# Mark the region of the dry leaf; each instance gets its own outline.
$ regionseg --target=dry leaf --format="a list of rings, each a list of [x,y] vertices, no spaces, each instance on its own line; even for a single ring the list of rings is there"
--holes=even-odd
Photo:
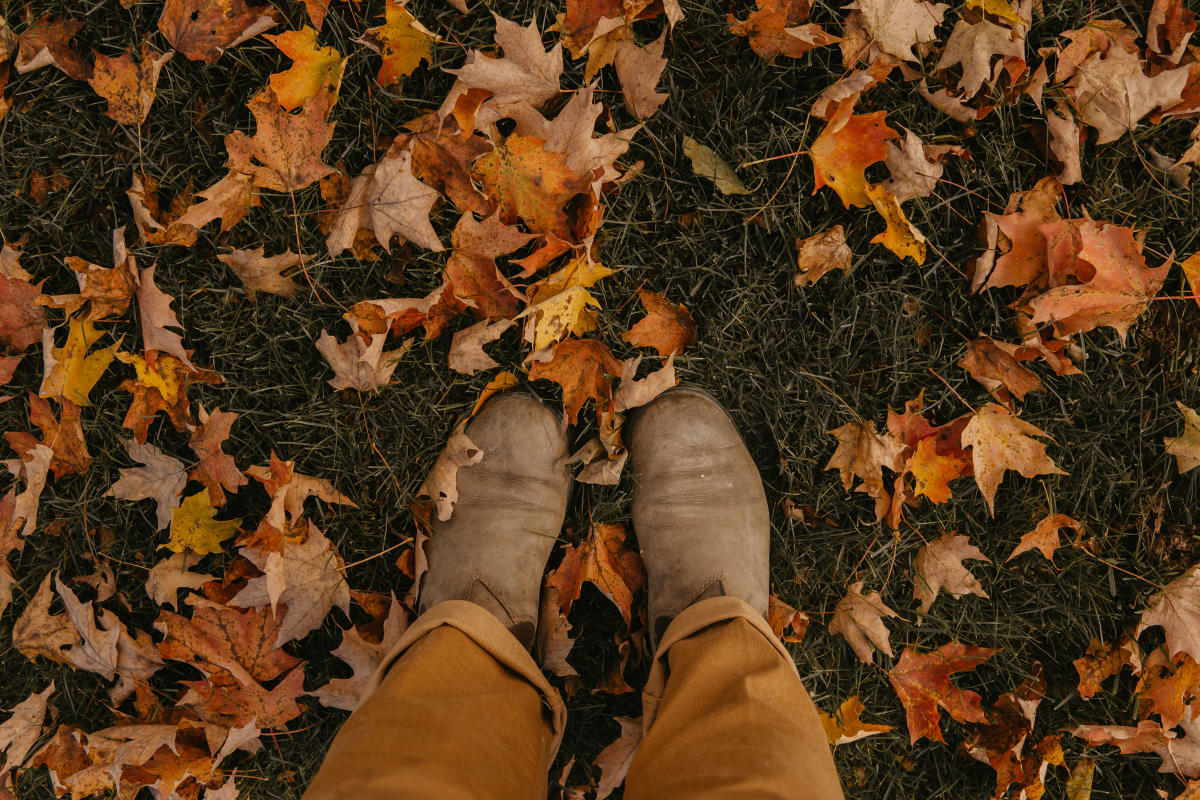
[[[384,58],[376,79],[380,85],[386,87],[398,82],[401,78],[412,74],[422,61],[432,65],[432,45],[439,39],[417,21],[404,5],[393,0],[387,0],[384,10],[384,25],[368,29],[358,41]]]
[[[94,71],[89,81],[94,90],[108,101],[106,115],[119,123],[127,125],[139,125],[145,122],[155,98],[155,90],[162,67],[175,54],[171,51],[161,55],[147,44],[143,42],[140,62],[135,64],[131,59],[132,47],[115,59],[96,52]]]
[[[914,597],[920,601],[919,610],[926,614],[941,591],[945,591],[956,599],[968,594],[974,594],[984,598],[989,597],[980,583],[963,564],[964,560],[991,561],[969,541],[969,537],[946,531],[939,539],[924,545],[918,552],[913,563]]]
[[[83,22],[77,19],[51,18],[46,14],[17,37],[17,52],[14,65],[18,73],[23,74],[47,66],[55,66],[71,78],[78,80],[87,80],[92,75],[92,66],[72,50],[69,41],[83,26]]]
[[[124,444],[131,458],[144,466],[133,468],[123,468],[119,470],[120,477],[109,489],[105,495],[132,501],[154,499],[156,503],[157,530],[162,530],[170,524],[173,509],[179,505],[180,498],[187,482],[187,473],[183,463],[177,459],[166,455],[152,445],[139,443],[132,438]]]
[[[287,70],[270,75],[269,85],[280,105],[288,111],[292,111],[317,94],[323,87],[328,86],[334,91],[338,90],[346,62],[334,47],[317,47],[317,32],[312,28],[305,26],[299,30],[264,36],[270,41],[286,56],[295,62]]]
[[[1181,475],[1200,465],[1200,414],[1181,403],[1177,402],[1177,406],[1183,416],[1184,422],[1184,428],[1182,434],[1177,437],[1164,437],[1164,443],[1167,455],[1175,455],[1177,470]]]
[[[621,380],[614,395],[615,411],[622,412],[645,405],[666,391],[676,386],[677,382],[674,369],[674,354],[667,357],[664,365],[640,380],[636,380],[635,376],[642,359],[640,355],[632,359],[628,359],[623,362]]]
[[[483,345],[494,341],[515,324],[512,320],[502,320],[492,324],[487,319],[455,333],[452,339],[448,361],[451,371],[469,375],[480,371],[494,368],[500,365],[483,350]]]
[[[595,399],[597,418],[615,411],[613,395],[612,379],[621,373],[622,365],[602,342],[592,339],[568,339],[553,346],[548,361],[534,361],[529,370],[528,376],[531,381],[543,378],[554,381],[563,388],[564,425],[576,423],[581,409],[588,399]]]
[[[876,520],[884,519],[891,502],[891,495],[886,489],[882,469],[886,467],[894,473],[900,473],[904,467],[905,445],[890,436],[881,435],[876,432],[874,424],[865,422],[856,422],[843,425],[828,432],[839,439],[839,445],[824,468],[839,470],[844,489],[850,491],[856,477],[861,481],[856,490],[875,498]]]
[[[11,716],[0,725],[0,753],[5,753],[5,761],[0,774],[0,787],[6,784],[11,771],[22,764],[40,735],[49,697],[55,689],[55,684],[53,680],[41,693],[33,693],[12,708]]]
[[[487,90],[492,93],[489,103],[501,109],[513,104],[524,102],[536,108],[556,96],[560,92],[559,79],[563,68],[561,44],[557,44],[548,52],[544,50],[541,36],[535,21],[526,28],[493,13],[496,25],[495,43],[503,50],[503,57],[496,58],[472,49],[463,67],[447,71],[456,76],[462,87]]]
[[[1028,479],[1043,474],[1067,474],[1056,466],[1045,452],[1045,445],[1033,437],[1049,438],[1045,432],[1022,420],[995,403],[989,403],[973,415],[962,432],[962,446],[971,448],[973,465],[976,481],[994,517],[994,496],[1005,471],[1012,469]]]
[[[865,115],[853,115],[857,95],[840,104],[809,150],[814,170],[814,194],[824,186],[829,186],[838,194],[846,208],[853,206],[862,207],[872,204],[865,172],[866,167],[884,160],[887,156],[886,141],[899,135],[885,123],[886,112],[880,111]]]
[[[1137,630],[1137,636],[1148,627],[1162,626],[1165,632],[1167,653],[1172,657],[1182,652],[1187,653],[1193,660],[1200,661],[1200,563],[1169,583],[1151,598],[1141,616]]]
[[[898,617],[896,613],[885,604],[878,592],[863,592],[863,581],[857,581],[849,587],[845,596],[836,606],[828,629],[831,634],[840,635],[846,640],[862,663],[873,663],[873,653],[876,648],[889,657],[893,655],[889,640],[889,632],[883,622],[883,617]]]
[[[376,391],[388,384],[399,360],[411,345],[411,340],[398,349],[384,352],[383,348],[386,338],[385,334],[371,335],[365,344],[362,335],[354,333],[344,342],[340,343],[323,329],[316,343],[317,350],[323,355],[336,375],[327,382],[335,389],[355,389],[359,391]]]
[[[241,281],[249,298],[254,299],[256,292],[261,291],[291,299],[301,292],[301,287],[293,281],[292,277],[282,275],[283,271],[304,262],[305,256],[294,253],[289,249],[283,253],[272,257],[264,257],[265,248],[261,246],[255,249],[235,250],[227,254],[220,254],[216,257],[228,266]]]
[[[825,231],[803,239],[796,239],[798,272],[794,279],[794,283],[797,287],[811,285],[833,269],[849,270],[854,256],[846,243],[843,226],[839,224]]]
[[[617,739],[604,748],[598,755],[592,765],[600,770],[600,778],[596,791],[596,800],[604,800],[618,787],[622,785],[641,741],[643,731],[641,718],[635,719],[619,716],[614,718],[620,725],[621,731]]]
[[[237,534],[241,519],[215,520],[217,511],[209,501],[209,493],[203,490],[182,500],[179,506],[173,509],[170,527],[170,541],[163,546],[177,553],[189,550],[199,555],[222,552],[222,542]]]
[[[457,474],[459,467],[480,463],[485,453],[465,434],[465,420],[455,428],[429,474],[418,491],[417,495],[432,498],[437,508],[438,519],[444,522],[451,518],[454,504],[458,501]]]
[[[1036,524],[1035,529],[1023,535],[1020,541],[1005,561],[1008,561],[1020,554],[1037,548],[1047,560],[1053,561],[1053,555],[1061,544],[1058,531],[1063,528],[1071,528],[1078,533],[1082,532],[1083,524],[1064,514],[1050,514]]]
[[[846,744],[893,730],[892,726],[867,723],[861,722],[861,715],[865,707],[857,696],[849,698],[840,705],[834,717],[818,708],[818,714],[825,732],[827,740],[831,746]]]
[[[189,569],[198,563],[202,557],[190,551],[176,552],[151,567],[145,582],[146,594],[158,605],[177,609],[177,593],[179,589],[199,589],[204,583],[214,580],[213,576],[195,572]]]
[[[696,175],[712,181],[721,193],[736,195],[747,194],[748,190],[737,176],[733,169],[710,148],[685,135],[682,141],[683,153],[690,161]]]
[[[275,11],[268,6],[248,7],[243,0],[166,0],[157,26],[171,46],[191,60],[214,63],[224,51],[274,27],[279,21]]]
[[[232,412],[222,412],[216,408],[210,415],[202,407],[199,416],[199,424],[191,434],[189,445],[198,460],[188,475],[189,479],[199,482],[208,489],[210,501],[215,508],[225,504],[225,491],[236,493],[239,487],[246,484],[247,480],[237,468],[234,459],[222,451],[222,445],[228,437],[233,423],[239,415]]]
[[[546,585],[557,590],[559,603],[563,613],[569,615],[574,602],[579,597],[583,582],[590,582],[616,605],[627,625],[631,623],[633,595],[643,587],[645,579],[640,554],[629,548],[626,542],[628,535],[624,526],[620,524],[593,523],[585,539],[579,544],[567,547],[561,564],[546,577]]]
[[[949,680],[953,674],[974,669],[992,656],[996,650],[951,642],[934,651],[925,654],[906,647],[899,660],[888,676],[905,710],[912,745],[924,738],[945,743],[940,727],[939,707],[948,712],[955,720],[965,723],[986,723],[987,717],[980,704],[982,698],[977,693],[957,687]]]
[[[653,116],[668,98],[667,94],[657,92],[656,87],[667,64],[667,59],[662,56],[666,34],[665,30],[656,41],[644,46],[627,39],[621,40],[617,46],[613,63],[621,86],[626,108],[636,117],[643,120]]]

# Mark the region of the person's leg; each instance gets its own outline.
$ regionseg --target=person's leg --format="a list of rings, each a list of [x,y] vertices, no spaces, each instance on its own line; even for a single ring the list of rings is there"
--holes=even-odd
[[[642,409],[628,440],[635,481],[633,522],[646,566],[651,634],[658,640],[655,661],[643,698],[645,734],[626,780],[626,800],[707,800],[741,798],[760,800],[839,800],[843,793],[823,730],[790,656],[765,622],[769,593],[769,515],[759,473],[736,430],[719,403],[700,391],[676,388]]]
[[[510,800],[541,800],[547,792],[547,773],[558,748],[565,722],[565,707],[529,654],[537,619],[542,573],[565,516],[570,478],[564,466],[568,452],[556,415],[525,394],[494,397],[464,431],[483,456],[478,463],[457,469],[457,501],[450,519],[436,522],[426,548],[428,567],[420,593],[420,614],[380,666],[360,704],[339,733],[307,792],[305,800]]]

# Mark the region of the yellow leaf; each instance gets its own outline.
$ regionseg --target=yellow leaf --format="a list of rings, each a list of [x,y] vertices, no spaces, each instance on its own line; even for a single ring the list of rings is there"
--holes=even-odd
[[[313,28],[306,26],[297,31],[288,31],[281,34],[266,36],[280,51],[294,62],[287,70],[270,75],[269,84],[281,106],[290,111],[300,107],[307,100],[315,96],[326,83],[336,92],[346,63],[334,47],[317,47],[317,33]]]
[[[503,371],[496,374],[482,390],[470,416],[477,414],[487,400],[494,395],[512,388],[517,387],[520,383],[519,377],[508,371]]]
[[[184,499],[180,505],[173,510],[170,529],[170,541],[163,546],[177,553],[189,550],[200,555],[222,552],[221,543],[235,535],[242,521],[238,519],[223,521],[214,519],[217,510],[210,503],[207,489],[201,491]]]
[[[110,364],[121,342],[120,338],[107,348],[102,348],[89,354],[89,350],[103,334],[93,323],[72,319],[69,323],[68,339],[62,348],[52,347],[46,362],[45,374],[39,393],[41,397],[54,399],[59,401],[68,400],[79,406],[89,406],[88,394]]]
[[[1186,278],[1189,288],[1194,300],[1200,305],[1200,252],[1199,252],[1180,262],[1180,264]]]
[[[1019,15],[1008,0],[967,0],[964,8],[978,8],[987,13],[1023,25],[1028,24]]]
[[[378,81],[381,86],[389,86],[404,76],[410,75],[422,61],[432,64],[432,45],[438,38],[423,26],[402,6],[392,0],[387,0],[385,11],[385,25],[367,30],[360,42],[381,55],[384,59],[378,75]]]
[[[578,256],[565,267],[528,288],[529,308],[520,316],[529,318],[525,332],[526,340],[532,342],[536,351],[556,342],[569,335],[580,336],[596,328],[596,314],[592,309],[600,308],[600,303],[587,289],[614,271],[593,260],[586,253]]]
[[[886,230],[873,238],[870,243],[881,243],[900,258],[908,257],[913,259],[918,265],[924,262],[926,254],[925,236],[909,222],[894,195],[876,183],[865,190],[867,195],[887,224]]]
[[[156,361],[155,367],[151,367],[143,356],[125,353],[117,353],[117,359],[135,368],[137,382],[150,389],[155,389],[169,405],[175,405],[179,400],[184,388],[179,372],[170,368],[174,359],[165,360],[160,356]],[[164,365],[169,368],[163,369]]]

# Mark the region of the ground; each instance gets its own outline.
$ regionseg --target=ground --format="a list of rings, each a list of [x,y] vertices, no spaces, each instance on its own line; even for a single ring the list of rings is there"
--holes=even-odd
[[[1110,328],[1084,335],[1085,375],[1043,378],[1047,390],[1029,397],[1021,416],[1053,436],[1050,453],[1068,475],[1003,483],[994,518],[974,488],[940,506],[923,505],[895,535],[825,467],[836,443],[828,430],[860,417],[877,423],[923,390],[933,418],[948,420],[987,396],[955,363],[979,333],[1012,339],[1009,289],[970,296],[965,276],[982,215],[1049,172],[1029,104],[1003,105],[967,135],[901,83],[873,92],[869,104],[928,139],[967,146],[971,161],[952,160],[936,195],[908,206],[913,222],[930,237],[930,258],[919,268],[868,242],[880,226],[871,214],[846,210],[828,189],[815,194],[805,149],[820,126],[805,116],[813,99],[842,69],[835,47],[767,64],[727,30],[726,11],[745,15],[745,4],[685,4],[687,19],[667,42],[666,105],[639,133],[626,161],[645,161],[641,174],[612,196],[599,244],[603,262],[622,271],[599,285],[601,336],[620,358],[637,353],[619,337],[641,315],[634,289],[645,286],[689,307],[699,326],[699,343],[675,363],[682,380],[708,389],[728,406],[762,472],[772,509],[773,589],[814,620],[803,642],[791,648],[816,705],[830,711],[849,695],[861,696],[870,720],[896,726],[896,732],[837,748],[835,757],[850,798],[984,798],[992,794],[993,771],[937,743],[908,744],[902,710],[882,669],[865,666],[823,625],[855,573],[903,615],[891,623],[893,647],[933,648],[953,639],[1002,651],[960,682],[991,699],[1019,683],[1037,661],[1045,666],[1051,692],[1037,723],[1039,736],[1085,722],[1130,722],[1133,681],[1127,676],[1087,703],[1077,698],[1072,664],[1093,637],[1111,640],[1133,624],[1146,594],[1197,561],[1198,472],[1179,477],[1161,439],[1179,432],[1175,401],[1200,406],[1196,343],[1200,310],[1192,300],[1156,301],[1123,346]],[[198,400],[241,414],[227,449],[242,466],[265,462],[272,450],[351,495],[360,509],[327,511],[315,520],[341,551],[352,587],[384,591],[404,584],[389,550],[414,529],[407,507],[456,419],[472,406],[488,375],[465,379],[446,369],[449,336],[413,347],[386,390],[373,394],[335,391],[313,342],[324,327],[345,335],[342,307],[369,297],[421,295],[437,285],[444,255],[400,247],[374,264],[327,256],[313,216],[323,206],[315,185],[288,202],[268,202],[228,236],[205,230],[196,248],[134,246],[141,264],[158,263],[158,284],[177,298],[188,345],[226,381],[198,388]],[[259,37],[230,51],[215,64],[165,70],[151,119],[139,131],[112,123],[88,86],[51,69],[13,78],[14,109],[0,125],[0,228],[9,239],[28,236],[23,264],[51,290],[71,289],[66,254],[109,266],[112,227],[133,225],[126,193],[133,169],[155,175],[168,194],[207,186],[224,173],[221,134],[252,128],[245,104],[287,60]],[[48,569],[85,575],[100,558],[110,563],[130,604],[129,624],[148,629],[157,610],[138,588],[157,553],[151,507],[103,497],[125,459],[121,423],[129,398],[112,371],[95,390],[86,433],[96,462],[88,474],[51,483],[42,499],[43,526],[13,563],[21,583],[0,627],[6,631]],[[1150,262],[1200,249],[1200,189],[1167,187],[1146,168],[1148,146],[1178,155],[1192,123],[1176,120],[1085,151],[1083,184],[1069,189],[1068,201],[1100,218],[1146,230]],[[377,158],[376,144],[442,98],[466,48],[490,45],[493,21],[480,0],[465,17],[437,0],[414,0],[413,13],[444,40],[432,65],[389,92],[374,86],[372,58],[352,57],[326,160],[356,172]],[[308,710],[239,773],[244,798],[299,797],[346,714],[309,702]],[[993,561],[973,567],[991,596],[939,601],[918,626],[908,573],[916,548],[945,529],[967,534]],[[6,708],[55,678],[60,722],[108,724],[98,677],[27,659],[10,647],[0,654],[0,705]],[[215,255],[228,247],[297,248],[297,230],[319,293],[249,299]],[[29,5],[86,19],[76,49],[116,53],[155,33],[159,3],[63,0]],[[572,784],[597,778],[590,761],[619,731],[613,715],[638,715],[638,696],[583,692],[569,698],[570,724],[559,763],[576,758]],[[613,636],[623,625],[616,610],[589,587],[573,617],[579,637],[572,659],[588,684],[598,680],[618,656]],[[1176,778],[1155,773],[1158,759],[1099,749],[1094,797],[1152,798],[1181,788]],[[1096,554],[1065,547],[1051,564],[1039,557],[1002,563],[1017,538],[1050,509],[1082,520],[1098,543]],[[795,289],[795,239],[844,223],[855,258],[851,271]],[[582,487],[573,495],[564,540],[576,541],[589,523],[629,520],[629,478],[617,487]],[[726,197],[694,174],[680,144],[688,134],[733,163],[761,162],[738,170],[750,193]],[[336,614],[294,650],[307,661],[310,687],[344,672],[331,654],[345,621]],[[1031,34],[1031,50],[1104,11],[1087,2],[1051,3]],[[346,54],[382,9],[379,1],[331,13],[324,37]],[[505,3],[494,8],[521,22],[553,23],[555,4]],[[37,203],[29,194],[31,175],[58,169],[70,184]],[[41,372],[35,357],[21,367],[6,394],[37,390]],[[25,402],[0,405],[2,430],[26,430]],[[266,496],[247,490],[230,501],[233,513],[261,514]],[[21,797],[48,797],[45,775],[23,779]],[[501,364],[518,372],[523,354],[511,341],[501,347]],[[783,501],[816,510],[811,526],[788,517]],[[1065,771],[1051,770],[1048,797],[1062,797]],[[276,4],[298,28],[304,11],[282,0]],[[455,217],[446,210],[434,220],[444,239]],[[1081,742],[1065,737],[1068,762],[1086,751]],[[161,445],[186,457],[182,439],[162,436]],[[963,729],[944,719],[948,742],[962,741]],[[1176,270],[1163,293],[1185,293]],[[646,674],[642,663],[625,674],[636,687]],[[567,83],[579,85],[582,68],[572,61]],[[553,402],[555,385],[539,382],[535,389]],[[581,424],[571,436],[585,442],[591,424]]]

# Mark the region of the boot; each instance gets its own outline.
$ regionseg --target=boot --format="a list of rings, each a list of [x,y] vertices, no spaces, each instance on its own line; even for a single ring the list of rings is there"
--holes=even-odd
[[[645,564],[652,639],[657,642],[672,619],[685,608],[704,598],[736,595],[766,615],[769,595],[769,514],[760,475],[737,430],[723,407],[706,392],[681,386],[664,393],[640,410],[627,441],[635,484],[632,521]]]
[[[536,629],[543,572],[564,521],[571,479],[565,465],[568,455],[566,439],[560,429],[558,415],[524,392],[494,396],[466,427],[466,434],[484,454],[480,462],[457,469],[458,499],[448,522],[435,521],[426,548],[428,567],[420,593],[420,612],[446,600],[469,600],[494,614],[527,647],[531,647]]]

